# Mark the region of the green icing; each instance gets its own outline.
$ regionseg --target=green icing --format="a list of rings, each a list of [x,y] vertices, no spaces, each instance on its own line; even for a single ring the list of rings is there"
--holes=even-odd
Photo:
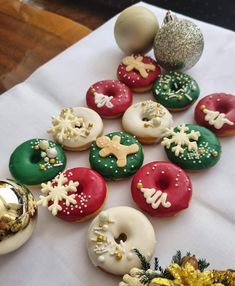
[[[193,78],[186,74],[181,72],[172,72],[172,71],[159,76],[154,83],[152,89],[153,94],[156,100],[161,104],[167,108],[172,109],[179,109],[184,108],[196,101],[199,96],[200,91],[199,87],[197,83]]]
[[[42,139],[32,139],[23,143],[16,148],[10,157],[9,168],[12,175],[16,180],[24,184],[29,185],[36,185],[53,179],[56,175],[64,170],[66,163],[66,159],[64,151],[60,145],[48,140]],[[42,141],[47,141],[49,145],[49,148],[55,148],[57,152],[57,155],[54,159],[56,163],[50,163],[50,158],[46,155],[46,151],[39,148],[39,143]],[[42,157],[42,152],[44,154]]]
[[[127,163],[125,167],[117,167],[117,159],[114,155],[110,155],[106,157],[101,157],[99,154],[100,149],[94,142],[91,147],[89,158],[91,167],[94,169],[106,178],[110,179],[114,179],[114,180],[127,177],[132,175],[142,166],[144,157],[141,144],[132,136],[126,133],[122,132],[115,132],[105,135],[111,139],[117,134],[121,139],[120,143],[127,146],[134,144],[136,144],[140,147],[137,153],[127,155]]]
[[[175,154],[171,149],[177,144],[172,143],[169,148],[164,147],[169,160],[178,165],[184,169],[193,170],[197,170],[206,169],[211,167],[215,165],[218,161],[220,157],[221,152],[221,148],[220,143],[218,139],[215,134],[206,128],[198,125],[186,124],[186,126],[190,129],[185,133],[189,134],[192,130],[201,132],[198,140],[194,140],[190,139],[190,142],[197,142],[197,151],[193,150],[189,151],[187,146],[181,146],[185,150],[177,156]],[[180,125],[174,128],[174,132],[179,132],[178,128]],[[172,139],[173,136],[167,136],[166,138]],[[163,139],[162,143],[165,140]]]

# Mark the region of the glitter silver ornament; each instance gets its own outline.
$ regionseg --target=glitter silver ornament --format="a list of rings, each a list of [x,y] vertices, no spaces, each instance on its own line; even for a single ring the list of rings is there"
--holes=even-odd
[[[12,180],[0,180],[0,255],[5,254],[11,252],[15,250],[21,246],[28,240],[32,233],[36,224],[37,218],[37,209],[36,202],[31,192],[23,185],[19,184]]]
[[[201,56],[204,46],[204,41],[203,36],[198,26],[191,21],[186,19],[179,19],[169,11],[168,11],[164,20],[163,25],[157,33],[154,42],[154,51],[155,57],[158,62],[164,69],[169,70],[186,70],[191,68],[197,63]]]

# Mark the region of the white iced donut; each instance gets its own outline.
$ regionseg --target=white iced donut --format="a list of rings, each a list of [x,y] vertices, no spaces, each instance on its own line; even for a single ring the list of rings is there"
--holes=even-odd
[[[88,231],[87,244],[88,254],[93,264],[105,271],[117,275],[122,275],[129,272],[132,267],[141,267],[140,261],[134,251],[135,247],[137,249],[150,261],[154,251],[156,241],[153,227],[147,218],[141,212],[129,207],[122,206],[118,207],[114,207],[100,213],[92,222]]]
[[[103,123],[101,117],[94,111],[88,108],[82,107],[75,107],[73,108],[68,108],[62,109],[60,115],[52,117],[52,127],[48,131],[48,133],[53,135],[54,139],[63,146],[64,149],[72,151],[80,151],[88,149],[93,141],[95,141],[97,137],[101,136],[103,131]]]
[[[160,104],[156,102],[150,100],[146,100],[132,105],[126,110],[123,116],[122,120],[122,124],[123,128],[126,132],[136,136],[139,141],[143,144],[152,144],[158,142],[164,135],[166,128],[172,127],[173,121],[172,116],[166,108]]]

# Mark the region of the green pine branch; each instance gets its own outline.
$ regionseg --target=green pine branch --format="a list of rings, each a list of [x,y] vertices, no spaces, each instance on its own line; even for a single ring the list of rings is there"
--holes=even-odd
[[[141,254],[138,249],[134,249],[135,254],[137,255],[140,260],[142,267],[143,270],[146,271],[151,267],[149,262],[147,262],[146,257]]]
[[[206,259],[199,259],[198,262],[198,266],[200,271],[202,272],[207,268],[209,267],[210,263],[207,262]]]

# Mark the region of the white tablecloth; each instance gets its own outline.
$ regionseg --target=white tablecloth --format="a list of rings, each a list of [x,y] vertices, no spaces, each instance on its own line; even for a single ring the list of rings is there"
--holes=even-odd
[[[9,157],[14,148],[22,142],[31,138],[40,137],[50,138],[46,131],[50,124],[50,117],[59,113],[62,107],[85,105],[85,93],[89,86],[94,82],[105,79],[116,79],[116,69],[123,55],[116,45],[113,35],[115,17],[95,31],[40,68],[25,81],[7,92],[0,97],[0,153],[1,157],[0,166],[0,177],[10,177],[8,166]],[[163,219],[149,218],[153,224],[156,231],[157,238],[156,253],[162,265],[167,265],[176,250],[190,251],[201,257],[206,257],[211,263],[211,267],[222,269],[235,267],[235,249],[234,245],[235,237],[235,189],[234,184],[235,166],[235,138],[220,139],[223,151],[220,162],[211,170],[190,174],[193,184],[193,197],[189,209],[172,218]],[[109,275],[95,268],[88,259],[85,246],[86,234],[90,221],[74,224],[64,222],[54,217],[44,208],[40,208],[37,227],[31,239],[21,248],[13,253],[0,257],[0,285],[36,286],[73,285],[89,286],[96,285],[116,285],[120,278]],[[235,52],[235,34],[231,31],[195,20],[202,30],[205,40],[205,47],[201,61],[188,72],[199,82],[202,96],[215,92],[222,92],[235,93],[235,78],[234,74]],[[108,182],[109,196],[105,207],[124,205],[136,207],[132,200],[130,192],[131,178],[123,181]],[[89,166],[88,157],[88,151],[75,153],[67,152],[68,160],[67,167]],[[145,156],[145,163],[155,160],[166,160],[165,152],[161,146],[144,146]],[[188,111],[174,115],[175,125],[182,122],[191,123],[193,120],[193,107]],[[105,120],[105,133],[121,129],[120,120]],[[141,3],[156,13],[161,24],[166,11],[155,7]],[[152,98],[150,94],[135,95],[135,102],[145,98]],[[34,194],[38,197],[38,189],[33,189]]]

